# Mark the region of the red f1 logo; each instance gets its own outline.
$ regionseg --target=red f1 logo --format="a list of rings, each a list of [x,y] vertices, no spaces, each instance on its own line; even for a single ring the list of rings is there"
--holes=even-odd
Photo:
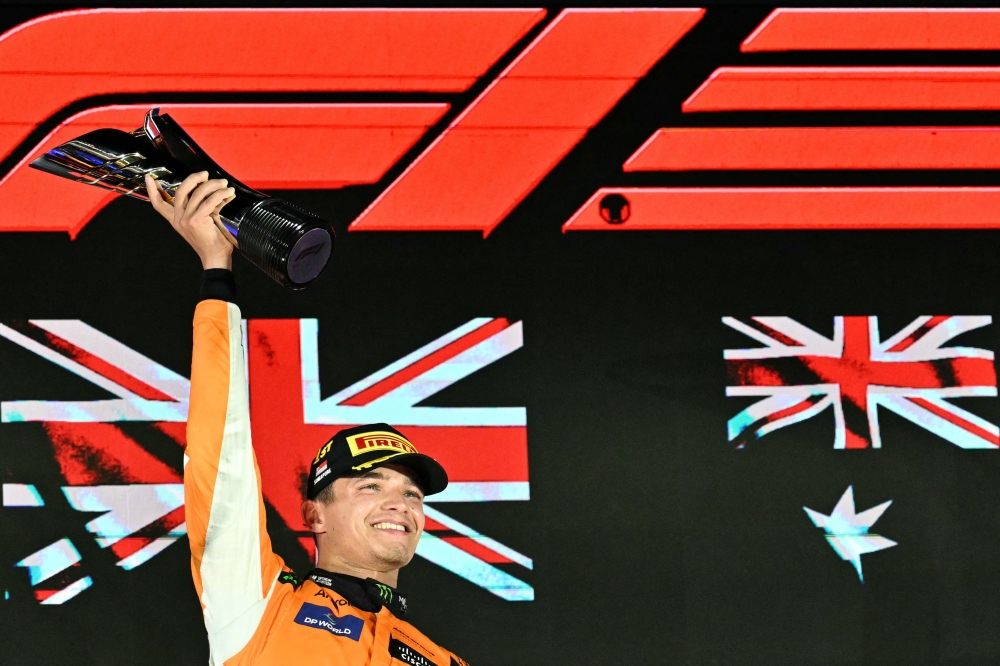
[[[0,37],[0,157],[24,156],[0,182],[0,231],[67,231],[73,236],[115,195],[69,183],[60,183],[27,169],[28,163],[47,149],[96,127],[136,128],[148,107],[159,105],[179,120],[218,161],[251,185],[279,189],[330,188],[380,182],[401,159],[412,160],[353,223],[351,230],[473,230],[488,234],[705,13],[698,9],[569,9],[551,17],[543,9],[211,10],[184,9],[148,10],[101,9],[54,14],[25,23]],[[154,97],[178,93],[325,93],[433,95],[435,102],[233,104],[169,104]],[[134,35],[143,35],[145,51],[174,53],[170,66],[150,75],[142,59],[122,58],[102,40],[79,40],[78,35],[98,35],[128,43]],[[87,100],[114,93],[148,96],[142,104],[96,106],[68,117],[42,138],[37,130]],[[179,33],[192,41],[191,49],[173,40]],[[73,43],[73,49],[52,49],[51,44]]]

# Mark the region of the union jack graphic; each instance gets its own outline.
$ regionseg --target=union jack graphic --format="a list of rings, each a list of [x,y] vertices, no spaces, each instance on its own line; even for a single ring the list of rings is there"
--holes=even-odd
[[[329,397],[321,398],[318,363],[318,322],[313,319],[252,319],[243,323],[255,445],[266,499],[293,531],[302,492],[302,465],[337,428],[382,420],[400,427],[422,450],[443,462],[452,480],[447,490],[428,499],[434,503],[528,500],[526,412],[523,407],[437,407],[417,405],[452,384],[519,349],[523,345],[522,324],[501,318],[475,318]],[[85,524],[99,546],[114,555],[117,566],[127,571],[142,565],[186,534],[180,448],[173,466],[153,455],[135,431],[121,428],[127,422],[148,424],[148,437],[167,435],[176,445],[184,445],[190,380],[79,320],[34,320],[0,325],[0,336],[103,389],[113,397],[86,401],[18,400],[0,402],[0,423],[43,422],[66,485],[60,489],[74,510],[102,514]],[[416,552],[420,556],[509,601],[532,601],[533,587],[499,567],[532,569],[532,559],[427,505],[427,523]],[[68,538],[26,556],[16,565],[28,569],[38,602],[60,605],[90,587],[93,582],[79,565],[82,557]],[[4,507],[43,507],[46,501],[32,484],[4,484]],[[308,554],[313,550],[311,535],[301,532],[299,541]]]
[[[788,317],[752,317],[745,321],[724,316],[724,323],[765,346],[724,350],[728,376],[727,396],[759,396],[763,397],[728,421],[728,439],[741,447],[775,430],[811,418],[832,406],[836,426],[835,449],[881,448],[878,406],[884,407],[956,445],[968,449],[1000,449],[1000,429],[992,423],[948,402],[953,398],[998,395],[993,351],[971,347],[945,346],[952,338],[992,323],[990,316],[921,316],[883,341],[877,316],[834,317],[832,340]]]

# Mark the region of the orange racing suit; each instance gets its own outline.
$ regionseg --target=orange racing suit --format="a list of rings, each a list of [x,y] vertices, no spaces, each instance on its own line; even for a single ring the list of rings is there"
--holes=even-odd
[[[454,666],[466,663],[437,645],[398,616],[405,612],[405,602],[393,588],[367,580],[316,570],[301,584],[273,550],[266,528],[260,476],[252,446],[239,307],[223,300],[202,300],[195,312],[190,404],[184,474],[186,511],[194,581],[202,606],[209,640],[211,666],[257,665],[346,666],[378,665]]]

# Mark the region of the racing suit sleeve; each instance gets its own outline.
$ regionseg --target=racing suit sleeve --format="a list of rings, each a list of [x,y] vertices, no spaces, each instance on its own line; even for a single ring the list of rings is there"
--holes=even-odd
[[[191,550],[193,579],[202,605],[210,645],[211,663],[219,666],[249,643],[261,619],[284,562],[272,551],[266,525],[259,470],[252,447],[248,397],[242,343],[240,310],[234,303],[212,297],[227,296],[227,290],[207,272],[206,285],[214,281],[215,290],[203,288],[202,293],[211,299],[201,301],[195,310],[191,386],[184,477],[187,526]]]

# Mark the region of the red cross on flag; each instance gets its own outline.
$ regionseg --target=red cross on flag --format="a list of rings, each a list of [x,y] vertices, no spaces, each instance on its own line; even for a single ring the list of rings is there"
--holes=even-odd
[[[762,398],[728,420],[728,438],[741,447],[775,430],[812,417],[832,406],[836,427],[834,449],[882,447],[877,407],[884,407],[962,448],[1000,448],[1000,429],[988,421],[950,403],[951,398],[998,395],[993,351],[973,347],[944,346],[956,336],[992,323],[990,316],[922,316],[883,341],[877,317],[850,316],[834,318],[833,337],[829,338],[788,317],[723,318],[722,322],[765,346],[724,351],[728,377],[727,396],[749,396]]]

